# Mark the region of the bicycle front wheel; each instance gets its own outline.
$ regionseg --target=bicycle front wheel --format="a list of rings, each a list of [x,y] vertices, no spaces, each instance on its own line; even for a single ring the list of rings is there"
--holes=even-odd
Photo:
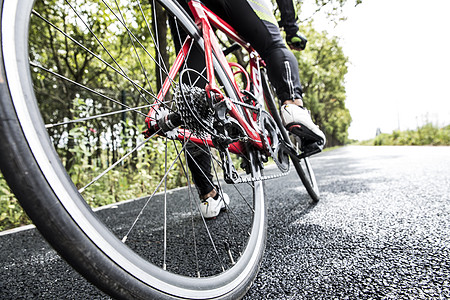
[[[312,200],[317,203],[320,199],[320,194],[318,186],[316,180],[314,172],[308,157],[300,159],[292,159],[295,169]],[[293,141],[293,145],[297,150],[298,153],[300,153],[299,149],[300,145],[296,138],[296,137],[291,136],[291,141]]]
[[[283,135],[286,142],[290,142],[292,146],[296,151],[296,153],[301,153],[301,142],[294,136],[288,133],[283,126],[281,118],[278,112],[277,104],[273,88],[271,85],[265,70],[261,72],[262,74],[262,81],[266,103],[271,114],[278,126]],[[319,189],[316,180],[314,172],[310,163],[308,157],[302,159],[292,156],[291,159],[296,171],[299,176],[309,195],[314,202],[319,201],[320,197]]]
[[[264,250],[266,235],[266,213],[262,181],[229,186],[221,180],[221,160],[209,144],[192,143],[189,135],[178,140],[155,134],[145,139],[141,136],[148,110],[152,107],[175,56],[173,43],[181,42],[182,31],[193,38],[194,42],[186,52],[187,56],[203,49],[203,42],[195,25],[182,9],[171,1],[127,1],[126,5],[113,1],[47,1],[3,0],[1,4],[0,119],[0,144],[2,172],[27,213],[50,244],[78,271],[101,289],[115,298],[136,299],[162,298],[199,299],[239,298],[245,293],[256,276]],[[199,199],[187,165],[189,160],[195,164],[207,163],[212,176],[206,176],[208,183],[230,196],[231,203],[225,207],[226,212],[211,220],[201,217]],[[174,78],[161,106],[168,112],[180,111],[180,78]],[[243,161],[250,178],[261,178],[261,170],[252,149],[248,148],[234,159]],[[233,88],[220,66],[215,60],[215,71],[224,93],[233,96]],[[190,92],[196,92],[202,76],[188,70],[184,82]],[[121,205],[113,204],[94,211],[95,207],[130,199]],[[200,163],[195,155],[208,158]],[[187,63],[180,69],[189,69]]]

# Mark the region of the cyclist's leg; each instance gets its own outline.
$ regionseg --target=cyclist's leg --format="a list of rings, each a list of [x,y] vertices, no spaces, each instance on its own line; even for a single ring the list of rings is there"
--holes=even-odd
[[[314,141],[325,142],[325,136],[320,130],[312,121],[308,112],[303,109],[302,94],[302,88],[299,76],[298,63],[293,53],[286,47],[275,18],[273,15],[271,5],[267,0],[237,0],[233,1],[221,0],[204,0],[205,5],[207,6],[237,30],[258,52],[267,64],[268,75],[270,80],[276,91],[278,98],[283,105],[282,115],[284,123],[289,130],[298,131],[298,135],[306,136],[308,139],[307,143]]]
[[[188,153],[187,162],[192,175],[192,179],[198,190],[200,197],[202,197],[210,193],[214,188],[213,183],[213,177],[211,173],[211,161],[210,156],[206,154],[209,150],[204,146],[200,146],[190,143],[186,144],[186,150]]]
[[[205,5],[216,13],[238,31],[258,52],[267,64],[269,78],[274,86],[281,101],[301,98],[302,93],[302,89],[299,76],[297,60],[291,51],[286,47],[271,9],[268,5],[265,0],[256,0],[260,3],[256,6],[255,1],[239,0],[231,1],[223,0],[204,0]]]

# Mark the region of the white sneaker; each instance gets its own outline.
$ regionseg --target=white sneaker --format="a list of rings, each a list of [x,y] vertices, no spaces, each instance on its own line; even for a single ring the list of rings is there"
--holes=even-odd
[[[201,211],[202,214],[204,218],[213,218],[217,216],[218,216],[221,211],[221,210],[226,209],[226,207],[229,203],[230,201],[229,196],[225,193],[221,192],[223,193],[219,193],[217,200],[211,197],[208,198],[202,201],[200,205]]]
[[[316,124],[314,124],[308,111],[301,107],[294,104],[286,104],[281,107],[281,116],[284,126],[291,132],[301,138],[304,138],[312,142],[316,142],[320,145],[325,145],[326,141],[325,135],[319,128]]]

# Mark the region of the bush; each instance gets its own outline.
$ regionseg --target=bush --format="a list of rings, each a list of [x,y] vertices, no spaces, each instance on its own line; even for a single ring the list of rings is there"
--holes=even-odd
[[[30,224],[31,222],[21,207],[14,195],[10,190],[8,186],[1,173],[0,174],[0,231],[9,229],[24,225]]]
[[[370,144],[378,146],[381,145],[444,145],[450,145],[450,125],[442,128],[438,128],[430,123],[428,123],[414,131],[413,130],[399,131],[395,131],[391,134],[386,134],[384,133],[380,134],[374,139],[364,144]]]

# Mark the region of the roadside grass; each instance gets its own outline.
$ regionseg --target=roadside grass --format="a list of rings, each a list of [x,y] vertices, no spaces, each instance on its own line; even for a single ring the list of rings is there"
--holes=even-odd
[[[362,141],[358,141],[352,144],[359,145],[379,146],[386,145],[396,145],[400,146],[407,145],[426,146],[424,145],[439,146],[450,146],[450,125],[440,128],[430,123],[428,123],[423,126],[413,130],[400,131],[396,130],[391,134],[381,133],[373,139]]]

